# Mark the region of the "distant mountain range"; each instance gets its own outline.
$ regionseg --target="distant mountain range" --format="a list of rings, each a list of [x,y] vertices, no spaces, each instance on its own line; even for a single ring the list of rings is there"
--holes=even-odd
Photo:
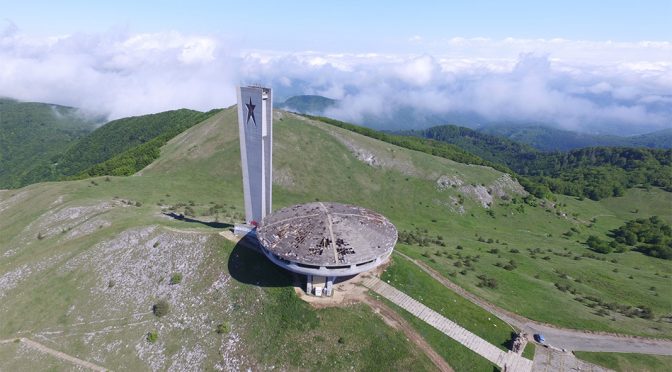
[[[399,107],[391,118],[384,118],[369,116],[364,117],[358,124],[381,130],[401,131],[428,127],[427,123],[461,123],[461,127],[467,127],[488,134],[507,138],[516,142],[529,145],[541,151],[564,151],[588,147],[603,146],[662,148],[672,148],[672,128],[641,135],[627,137],[623,136],[600,134],[591,134],[558,129],[549,126],[522,124],[484,124],[476,115],[462,114],[454,114],[444,117],[437,115],[420,115],[413,109],[406,107]],[[289,98],[285,101],[275,105],[279,108],[300,113],[323,116],[329,108],[337,107],[339,101],[317,95],[297,95]]]
[[[301,95],[299,96],[294,96],[281,103],[275,105],[276,108],[296,112],[308,114],[319,115],[324,114],[325,110],[335,105],[339,101],[318,95]]]
[[[669,191],[672,190],[672,173],[669,168],[672,163],[672,150],[639,148],[619,146],[593,146],[563,151],[543,152],[526,144],[513,141],[507,138],[488,134],[463,127],[444,125],[421,130],[404,131],[397,134],[424,138],[454,145],[467,152],[490,162],[506,166],[527,179],[520,180],[527,190],[540,197],[547,195],[548,191],[598,200],[605,197],[622,195],[625,189],[638,185],[651,185],[661,187]]]
[[[664,148],[672,148],[672,128],[641,135],[625,137],[610,135],[602,135],[582,133],[564,130],[543,126],[495,126],[480,128],[479,131],[488,134],[502,136],[514,141],[527,144],[543,151],[563,151],[594,146]]]

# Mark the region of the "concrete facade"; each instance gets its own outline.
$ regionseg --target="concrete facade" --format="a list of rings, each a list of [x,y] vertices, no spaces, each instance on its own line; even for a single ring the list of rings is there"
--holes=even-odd
[[[271,214],[272,198],[272,104],[272,94],[270,88],[249,86],[237,88],[238,104],[238,114],[241,157],[246,218],[246,222],[253,226],[257,226],[267,214]]]

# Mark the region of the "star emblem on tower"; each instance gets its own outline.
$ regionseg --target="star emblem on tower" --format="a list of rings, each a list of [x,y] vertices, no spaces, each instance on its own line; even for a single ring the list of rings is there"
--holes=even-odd
[[[250,118],[252,118],[254,124],[256,127],[256,119],[254,114],[254,110],[256,106],[257,105],[252,104],[251,100],[251,96],[248,103],[244,105],[247,107],[247,116],[246,123],[249,123]]]

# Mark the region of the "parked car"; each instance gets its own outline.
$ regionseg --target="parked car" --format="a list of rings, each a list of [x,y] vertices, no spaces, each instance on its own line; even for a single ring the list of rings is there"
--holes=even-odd
[[[533,335],[535,341],[536,341],[540,343],[544,343],[545,341],[545,339],[543,335],[538,333]]]

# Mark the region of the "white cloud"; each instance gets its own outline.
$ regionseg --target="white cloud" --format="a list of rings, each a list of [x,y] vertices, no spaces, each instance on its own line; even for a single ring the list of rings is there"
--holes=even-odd
[[[130,35],[117,34],[84,35],[78,34],[45,38],[32,38],[14,32],[0,36],[0,96],[8,96],[24,100],[50,102],[74,106],[106,114],[113,118],[185,107],[204,110],[231,104],[235,98],[234,86],[237,82],[236,63],[232,57],[226,54],[221,42],[213,38],[197,36],[185,36],[174,32]]]
[[[480,122],[497,121],[554,124],[565,128],[603,131],[611,127],[627,132],[639,132],[672,126],[672,72],[672,44],[668,42],[644,42],[630,43],[573,41],[569,40],[458,38],[441,41],[421,40],[428,48],[421,54],[337,53],[302,52],[290,53],[256,50],[236,51],[219,37],[175,33],[131,34],[121,32],[89,35],[77,34],[38,38],[26,36],[12,25],[0,33],[0,95],[26,100],[59,103],[108,114],[113,118],[186,107],[203,110],[227,106],[235,102],[234,86],[240,83],[273,84],[278,98],[299,94],[319,94],[342,101],[326,114],[371,126],[385,122],[400,126],[440,124],[451,118],[472,118]]]

